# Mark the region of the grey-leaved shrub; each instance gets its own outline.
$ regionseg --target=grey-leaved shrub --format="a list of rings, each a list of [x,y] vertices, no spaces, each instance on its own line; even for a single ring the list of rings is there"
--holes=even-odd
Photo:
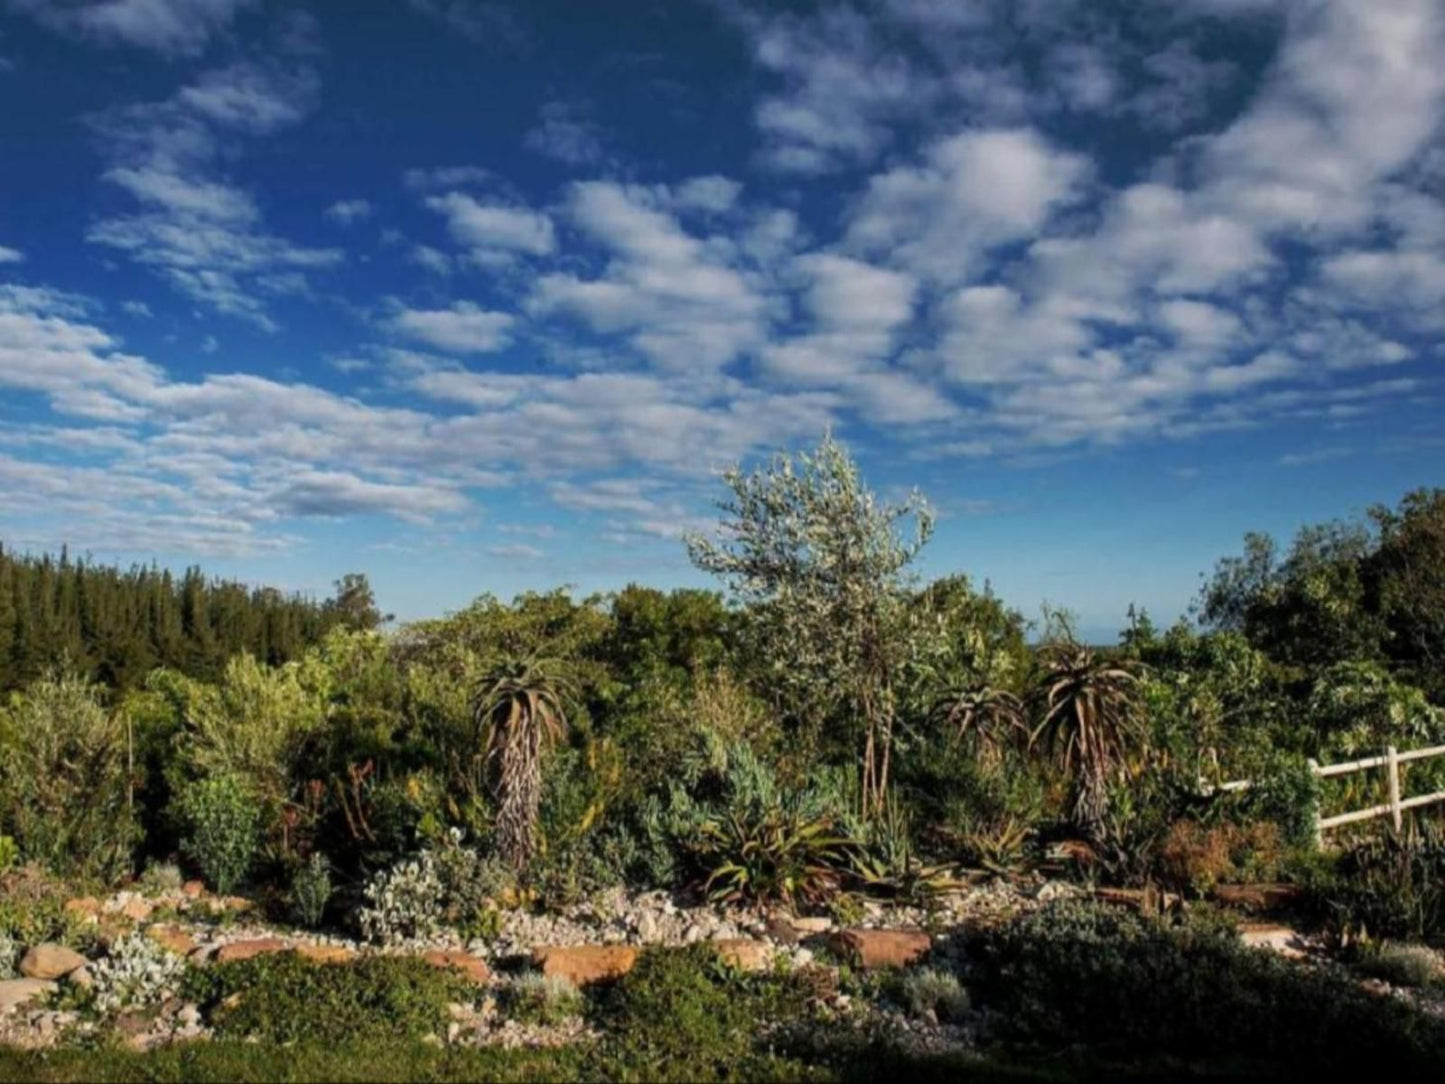
[[[384,944],[403,944],[425,940],[439,932],[444,912],[444,887],[438,874],[435,858],[430,852],[423,852],[374,875],[364,889],[365,905],[358,911],[357,918],[362,934],[368,939]]]
[[[229,894],[249,873],[258,843],[260,815],[256,801],[236,776],[224,774],[194,782],[183,793],[180,804],[182,819],[186,827],[181,846],[220,894]]]
[[[324,854],[316,851],[294,874],[291,890],[291,907],[296,920],[303,926],[314,928],[320,926],[333,891],[330,865]]]
[[[138,931],[116,942],[108,956],[90,965],[96,1009],[102,1013],[156,1004],[175,993],[185,971],[185,961]]]
[[[922,1017],[931,1013],[937,1020],[951,1022],[961,1020],[969,1011],[970,1001],[968,993],[954,973],[935,968],[925,967],[908,973],[902,981],[902,997],[905,1005],[913,1015]]]

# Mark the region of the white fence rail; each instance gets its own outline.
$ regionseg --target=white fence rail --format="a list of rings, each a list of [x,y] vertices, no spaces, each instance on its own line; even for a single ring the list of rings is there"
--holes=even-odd
[[[1445,790],[1407,798],[1401,796],[1400,765],[1414,761],[1445,755],[1445,745],[1400,752],[1390,745],[1382,755],[1328,765],[1320,765],[1313,760],[1309,761],[1309,768],[1318,779],[1356,773],[1382,767],[1386,769],[1388,802],[1367,808],[1327,817],[1316,815],[1315,830],[1316,840],[1321,839],[1325,831],[1346,825],[1389,815],[1396,830],[1402,828],[1404,811],[1445,801]],[[1252,780],[1236,780],[1217,785],[1212,790],[1222,792],[1236,792],[1248,789],[1252,784]]]

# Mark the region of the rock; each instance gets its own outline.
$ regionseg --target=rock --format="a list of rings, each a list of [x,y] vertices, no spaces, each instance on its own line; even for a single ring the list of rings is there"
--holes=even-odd
[[[230,896],[215,901],[221,909],[235,913],[250,912],[253,908],[253,902],[243,897],[235,896]]]
[[[19,1006],[26,1004],[35,999],[54,992],[59,988],[55,982],[36,978],[20,978],[0,981],[0,1013],[5,1013]]]
[[[46,943],[30,948],[22,958],[19,965],[21,975],[30,978],[45,980],[59,979],[88,964],[86,957],[67,947],[52,943]]]
[[[762,930],[763,934],[775,942],[785,945],[796,945],[800,939],[798,930],[792,923],[785,919],[777,917],[773,917],[768,919]]]
[[[157,925],[149,927],[146,931],[146,937],[177,955],[185,956],[196,949],[195,941],[185,929],[171,925]]]
[[[1247,946],[1273,951],[1290,958],[1299,958],[1305,956],[1305,945],[1298,932],[1287,926],[1263,924],[1246,924],[1240,928],[1241,941]]]
[[[490,979],[490,971],[485,961],[465,952],[446,950],[430,950],[423,953],[421,958],[429,965],[438,969],[455,971],[460,973],[479,986],[484,984]]]
[[[94,985],[94,977],[88,965],[75,969],[66,976],[67,982],[82,990],[90,990]]]
[[[184,883],[181,888],[183,895],[190,899],[197,899],[201,898],[205,895],[206,891],[203,881],[198,880],[189,880]]]
[[[828,933],[834,928],[834,920],[827,916],[808,916],[794,918],[790,920],[791,927],[802,937]]]
[[[295,945],[293,950],[299,955],[313,962],[328,964],[346,963],[356,958],[358,954],[354,948],[346,945],[307,943]]]
[[[931,938],[923,931],[902,929],[850,929],[835,933],[828,940],[832,949],[855,966],[868,970],[906,967],[919,961],[930,952],[932,945]]]
[[[98,921],[102,908],[101,902],[93,897],[81,897],[68,900],[63,904],[63,912],[77,921],[91,923]]]
[[[156,902],[139,896],[134,896],[125,900],[119,909],[120,914],[136,922],[147,920],[156,907]]]
[[[533,950],[533,964],[545,975],[561,977],[578,986],[617,979],[629,972],[635,964],[639,954],[637,946],[619,945],[577,945],[573,946],[542,946]]]
[[[644,943],[651,943],[660,940],[658,919],[650,912],[644,911],[637,916],[636,928],[638,939]]]
[[[283,939],[272,937],[235,941],[222,946],[215,953],[215,960],[220,963],[250,959],[258,955],[273,954],[288,951],[291,946]]]
[[[739,938],[715,940],[712,945],[718,956],[725,963],[739,970],[749,972],[763,971],[771,966],[775,949],[769,942]]]

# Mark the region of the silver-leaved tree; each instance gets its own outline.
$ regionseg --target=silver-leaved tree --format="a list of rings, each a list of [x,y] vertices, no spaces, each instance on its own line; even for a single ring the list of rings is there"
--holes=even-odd
[[[696,566],[724,578],[734,596],[745,607],[747,644],[766,681],[768,697],[806,745],[861,748],[861,788],[864,813],[881,810],[888,787],[900,679],[912,648],[915,626],[909,565],[932,534],[933,520],[926,501],[916,492],[898,504],[883,503],[865,486],[856,464],[843,446],[827,434],[814,451],[779,455],[751,473],[735,467],[723,476],[731,495],[718,503],[723,515],[716,538],[690,534],[685,543]]]

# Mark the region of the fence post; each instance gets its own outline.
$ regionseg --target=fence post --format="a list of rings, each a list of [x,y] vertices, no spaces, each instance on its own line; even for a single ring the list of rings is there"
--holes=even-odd
[[[1323,849],[1323,830],[1321,826],[1322,819],[1318,791],[1316,787],[1316,799],[1313,814],[1313,830],[1314,842],[1316,849]],[[1320,779],[1320,767],[1316,759],[1310,758],[1307,763],[1309,769],[1316,780]]]
[[[1388,779],[1388,791],[1393,825],[1396,832],[1400,831],[1402,827],[1401,795],[1398,758],[1397,748],[1393,745],[1389,745],[1386,751]]]

